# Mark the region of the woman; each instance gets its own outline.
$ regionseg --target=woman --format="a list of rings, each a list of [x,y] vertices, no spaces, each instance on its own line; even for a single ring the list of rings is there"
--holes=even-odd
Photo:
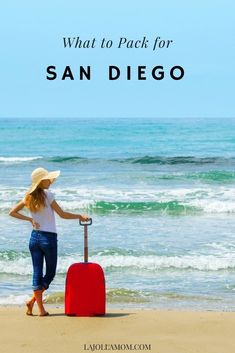
[[[57,235],[54,211],[61,217],[67,219],[78,219],[82,221],[86,221],[90,218],[85,215],[75,214],[63,211],[55,200],[53,193],[48,190],[53,181],[60,175],[60,171],[49,172],[43,168],[37,168],[31,173],[32,180],[32,184],[30,188],[26,193],[25,198],[10,210],[9,215],[13,217],[31,222],[33,228],[29,244],[29,249],[31,254],[33,267],[33,297],[26,303],[27,307],[26,315],[33,315],[33,307],[36,300],[39,311],[39,316],[45,316],[49,315],[45,309],[43,304],[42,297],[43,292],[48,288],[54,277],[56,272],[57,256]],[[25,207],[29,208],[32,217],[28,217],[18,212]],[[43,274],[43,264],[45,258],[46,270],[44,277]]]

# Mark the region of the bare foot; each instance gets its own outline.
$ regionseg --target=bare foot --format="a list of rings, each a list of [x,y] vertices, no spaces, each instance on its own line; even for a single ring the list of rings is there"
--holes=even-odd
[[[40,317],[44,316],[48,316],[49,314],[49,313],[45,311],[45,312],[39,314]]]
[[[26,315],[33,315],[33,308],[35,301],[30,300],[30,302],[29,300],[26,304],[27,308]]]

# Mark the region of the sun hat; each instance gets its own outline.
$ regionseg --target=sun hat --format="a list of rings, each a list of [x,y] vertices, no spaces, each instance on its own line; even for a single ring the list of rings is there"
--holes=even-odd
[[[35,190],[42,180],[53,179],[57,178],[60,174],[60,172],[59,170],[50,172],[45,169],[40,167],[41,168],[37,168],[32,172],[31,176],[32,180],[32,184],[28,191],[29,194],[33,192]]]

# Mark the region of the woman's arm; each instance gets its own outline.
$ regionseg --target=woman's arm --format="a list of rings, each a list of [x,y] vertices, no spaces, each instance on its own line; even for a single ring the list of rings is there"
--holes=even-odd
[[[75,214],[63,211],[56,201],[54,200],[51,204],[51,206],[56,213],[62,218],[67,219],[78,219],[82,221],[88,221],[90,218],[86,215]]]
[[[31,222],[32,226],[37,229],[41,226],[36,222],[33,219],[33,218],[26,216],[18,212],[24,208],[25,204],[23,200],[22,200],[15,206],[10,210],[9,215],[16,218],[23,220],[25,220]]]

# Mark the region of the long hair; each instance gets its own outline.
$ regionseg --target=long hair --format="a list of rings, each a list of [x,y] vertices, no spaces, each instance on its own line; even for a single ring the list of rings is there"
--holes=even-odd
[[[45,198],[46,197],[45,193],[43,189],[39,187],[38,187],[31,193],[26,193],[25,200],[25,205],[30,211],[34,212],[38,212],[43,209],[46,205]]]

